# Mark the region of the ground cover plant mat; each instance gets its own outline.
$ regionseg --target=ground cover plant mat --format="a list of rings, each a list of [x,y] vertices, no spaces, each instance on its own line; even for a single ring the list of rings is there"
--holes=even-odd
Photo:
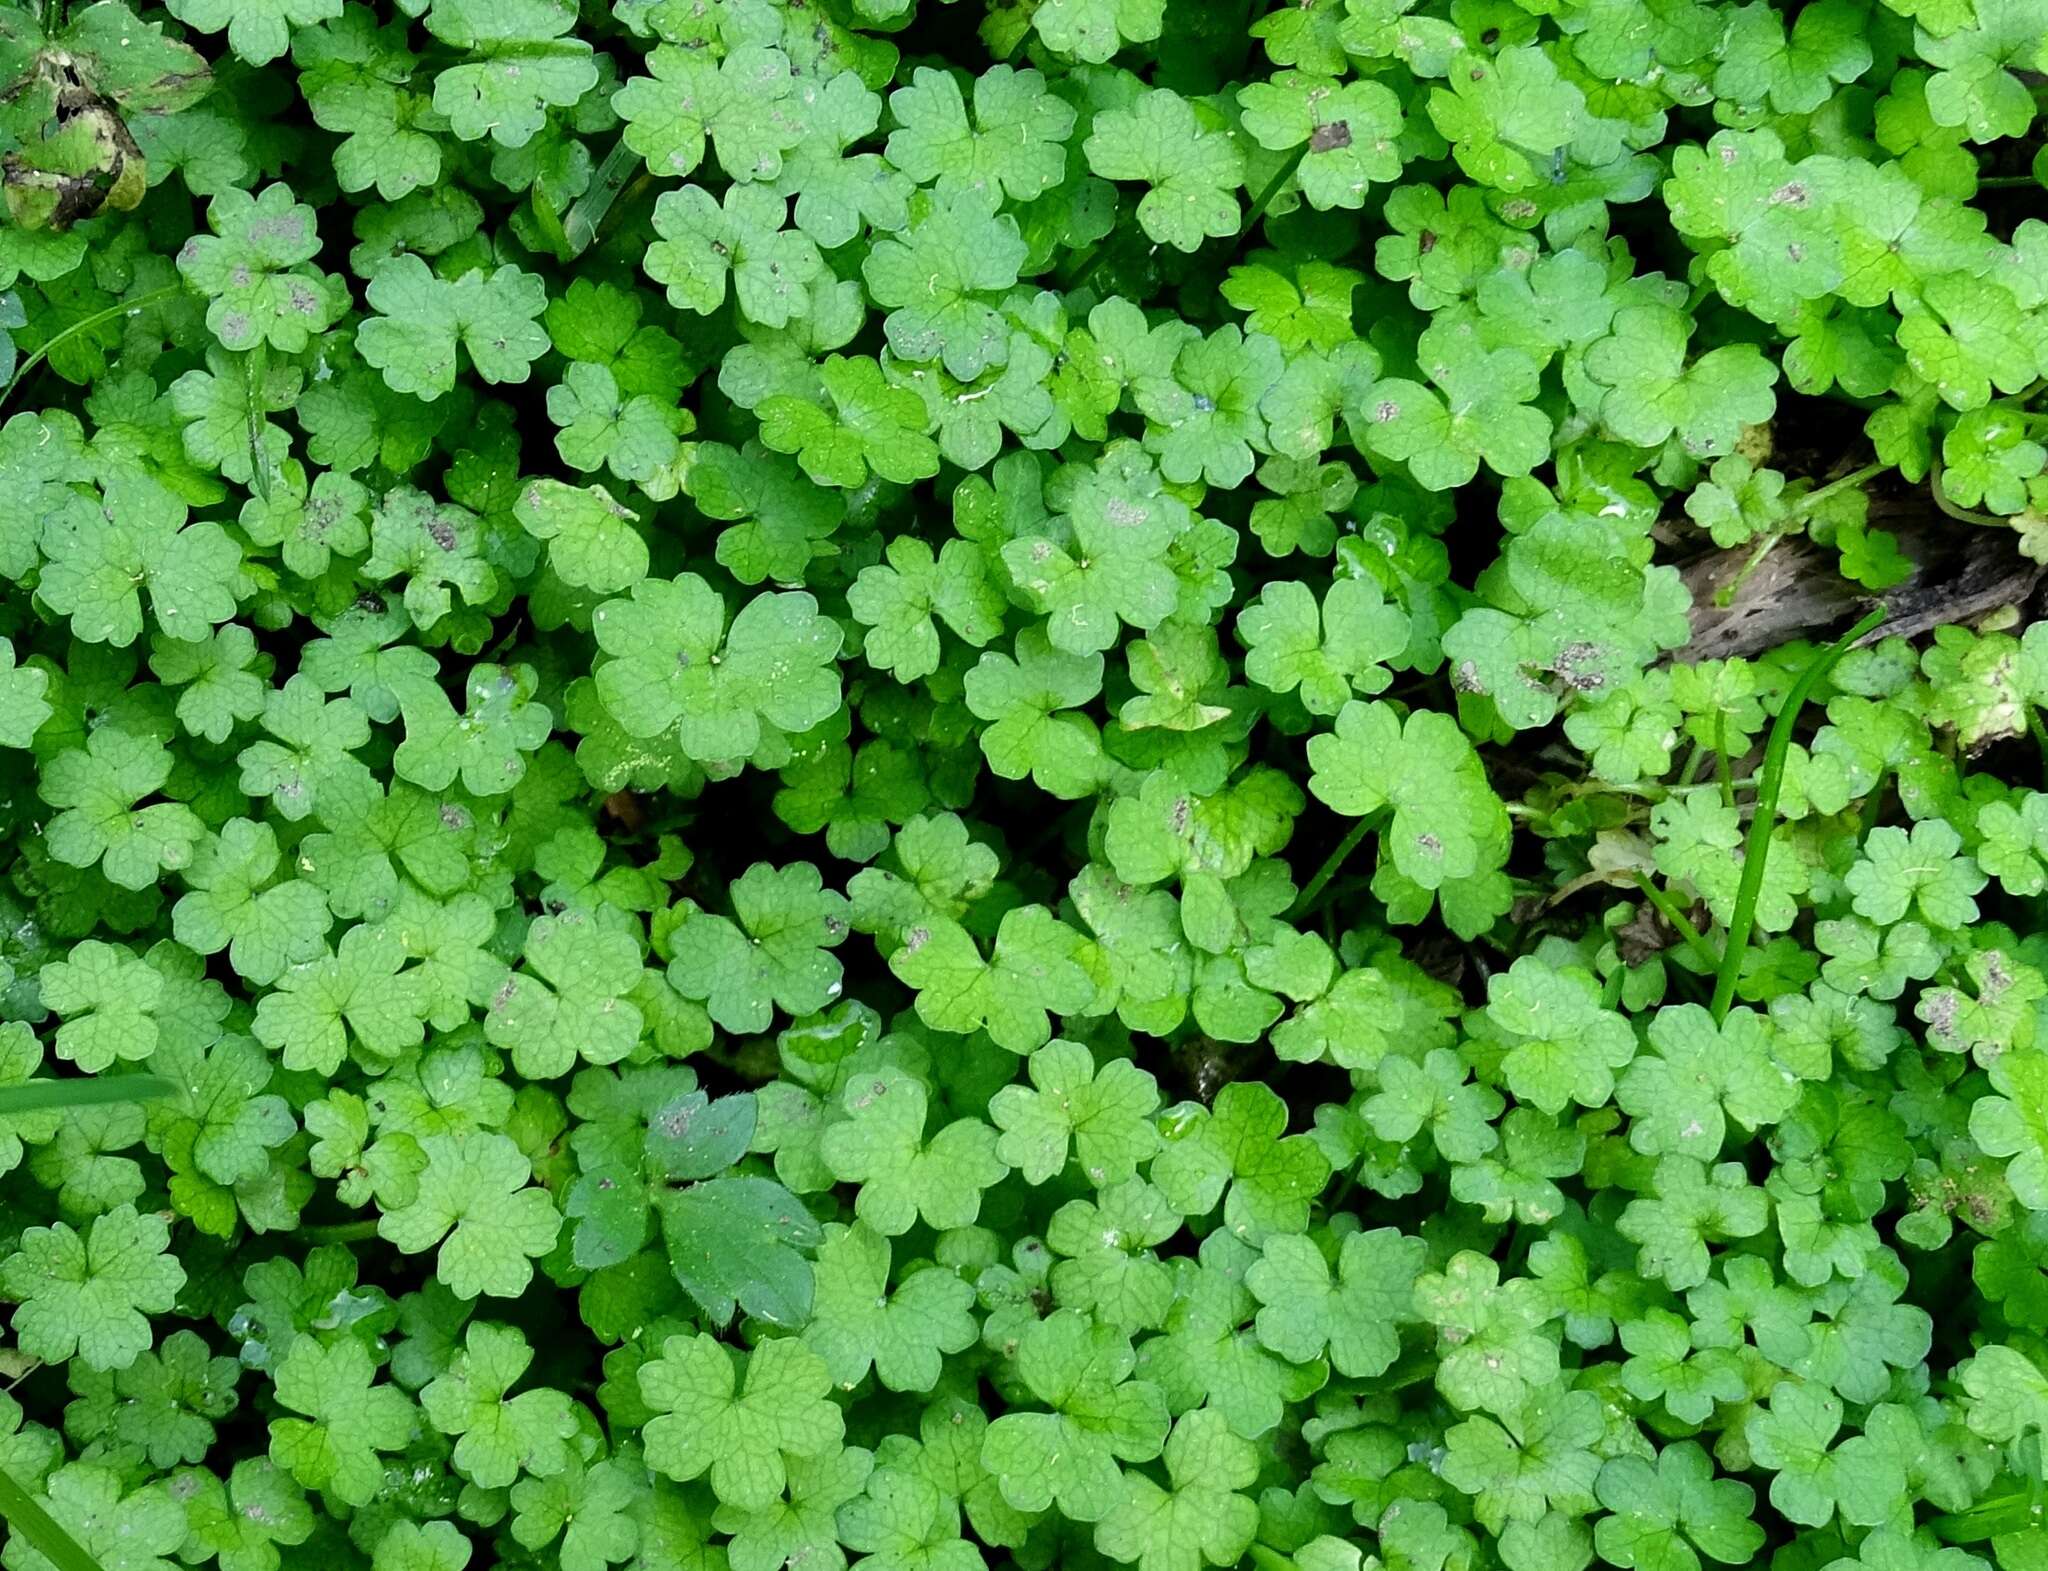
[[[2048,1571],[2048,624],[2036,622],[2048,545],[2048,0],[32,0],[0,14],[0,1571],[1710,1571]]]

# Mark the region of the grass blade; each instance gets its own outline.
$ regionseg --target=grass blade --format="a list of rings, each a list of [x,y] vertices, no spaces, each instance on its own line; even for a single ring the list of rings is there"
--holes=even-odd
[[[17,388],[48,356],[61,343],[74,336],[121,316],[138,314],[143,310],[184,293],[186,288],[182,282],[163,286],[136,297],[118,302],[114,305],[68,325],[22,361],[0,392],[0,408],[4,406]]]
[[[1841,637],[1814,656],[1794,680],[1768,735],[1755,806],[1745,843],[1742,875],[1721,958],[1711,1008],[1716,1023],[1724,1020],[1732,1002],[1753,929],[1793,730],[1800,712],[1814,688],[1848,649],[1883,623],[1887,613],[1882,607],[1865,615]]]
[[[585,192],[573,202],[558,226],[567,249],[566,261],[580,255],[594,244],[605,219],[642,162],[640,156],[627,146],[623,137],[613,147],[598,168]]]
[[[173,1094],[177,1089],[176,1083],[157,1075],[139,1074],[133,1075],[31,1081],[17,1086],[0,1087],[0,1116],[65,1108],[154,1100]]]
[[[13,1476],[0,1469],[0,1520],[60,1571],[103,1571],[99,1564],[34,1498]]]

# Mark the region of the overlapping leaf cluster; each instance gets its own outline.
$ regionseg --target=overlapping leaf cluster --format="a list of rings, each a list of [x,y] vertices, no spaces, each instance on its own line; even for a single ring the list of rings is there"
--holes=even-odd
[[[1699,1571],[1703,1561],[1841,1571],[2035,1571],[2048,1481],[2048,798],[2028,733],[2048,743],[2048,636],[2011,610],[1849,654],[1760,806],[1761,742],[1805,656],[1696,659],[1684,558],[1719,549],[1734,593],[1773,557],[1880,592],[1911,571],[1888,519],[1923,515],[2048,559],[2048,223],[2042,220],[2043,0],[1304,0],[274,0],[41,0],[0,10],[0,813],[0,1084],[163,1076],[171,1095],[0,1113],[0,1467],[109,1571],[561,1566],[566,1571],[931,1571],[1132,1565],[1143,1571]],[[19,1521],[0,1566],[45,1571]]]

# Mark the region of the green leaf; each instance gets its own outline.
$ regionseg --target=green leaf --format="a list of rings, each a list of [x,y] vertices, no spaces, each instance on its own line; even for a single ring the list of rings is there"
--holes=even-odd
[[[473,1321],[466,1331],[463,1352],[457,1353],[444,1372],[420,1391],[420,1402],[428,1422],[442,1434],[454,1437],[453,1464],[479,1488],[507,1488],[523,1472],[546,1477],[568,1466],[568,1440],[576,1431],[567,1394],[544,1386],[507,1396],[532,1364],[534,1354],[524,1335],[514,1328]]]
[[[1327,1353],[1337,1372],[1350,1376],[1377,1376],[1390,1367],[1400,1352],[1399,1326],[1414,1320],[1413,1285],[1425,1261],[1421,1241],[1383,1228],[1347,1236],[1333,1272],[1313,1242],[1298,1234],[1280,1234],[1266,1239],[1259,1261],[1246,1273],[1246,1285],[1261,1303],[1256,1328],[1261,1343],[1294,1363],[1307,1363]]]
[[[300,1336],[274,1370],[275,1399],[289,1414],[272,1424],[269,1458],[307,1488],[324,1491],[353,1506],[368,1504],[383,1482],[385,1466],[380,1455],[397,1451],[410,1439],[415,1422],[414,1405],[396,1385],[375,1383],[375,1368],[368,1350],[353,1337],[325,1347],[316,1337]]]
[[[530,1257],[546,1254],[554,1245],[561,1221],[547,1192],[529,1185],[530,1163],[511,1140],[500,1134],[482,1132],[465,1135],[428,1135],[419,1141],[426,1162],[413,1203],[384,1212],[378,1233],[408,1254],[438,1248],[436,1266],[441,1280],[457,1298],[516,1297],[532,1279]]]
[[[1238,1492],[1250,1487],[1259,1469],[1253,1445],[1231,1434],[1218,1414],[1198,1410],[1179,1419],[1164,1446],[1164,1462],[1172,1488],[1165,1491],[1141,1474],[1126,1474],[1126,1495],[1096,1526],[1097,1548],[1114,1560],[1138,1565],[1142,1571],[1199,1571],[1199,1567],[1233,1565],[1255,1537],[1258,1513],[1250,1497]]]
[[[759,406],[762,439],[771,449],[793,455],[816,484],[851,489],[862,485],[870,473],[899,484],[909,484],[937,473],[938,451],[926,434],[928,418],[916,394],[886,383],[874,359],[833,354],[818,367],[816,393],[772,395]]]
[[[1189,1216],[1204,1215],[1223,1201],[1225,1221],[1236,1234],[1258,1242],[1270,1233],[1298,1233],[1306,1227],[1309,1204],[1327,1182],[1330,1166],[1312,1139],[1304,1135],[1284,1136],[1288,1109],[1268,1087],[1258,1082],[1234,1082],[1219,1091],[1212,1110],[1182,1106],[1167,1112],[1166,1146],[1153,1164],[1153,1177],[1176,1207]]]
[[[433,401],[454,390],[460,348],[466,350],[474,373],[490,383],[523,383],[533,361],[549,348],[548,336],[538,321],[547,302],[540,278],[509,264],[487,274],[480,270],[451,281],[436,277],[418,256],[402,255],[379,267],[365,294],[373,313],[357,330],[357,345],[365,361],[380,371],[391,390]]]
[[[1131,107],[1111,110],[1097,117],[1082,150],[1092,171],[1108,180],[1143,182],[1148,189],[1136,207],[1139,221],[1148,237],[1187,253],[1196,250],[1206,238],[1233,235],[1241,220],[1235,191],[1244,183],[1245,158],[1228,132],[1203,126],[1192,104],[1171,91],[1156,89],[1140,95]],[[1057,16],[1091,6],[1110,10],[1103,0],[1051,0],[1034,20],[1043,34],[1049,12]],[[1085,56],[1097,33],[1076,28],[1075,51]],[[1143,0],[1114,0],[1119,7],[1140,4]]]
[[[663,1233],[675,1277],[715,1324],[725,1324],[737,1307],[770,1324],[797,1326],[809,1318],[814,1300],[813,1267],[804,1252],[816,1247],[823,1235],[803,1204],[780,1184],[755,1176],[721,1177],[661,1196],[659,1202]]]
[[[974,1342],[978,1327],[971,1309],[975,1295],[967,1281],[938,1265],[903,1275],[892,1292],[889,1288],[892,1249],[889,1240],[860,1220],[850,1228],[829,1228],[817,1249],[814,1270],[817,1295],[803,1339],[823,1358],[836,1385],[845,1390],[856,1388],[871,1368],[882,1385],[893,1391],[930,1391],[939,1381],[945,1356],[959,1353]]]
[[[1596,1542],[1602,1557],[1631,1571],[1698,1571],[1701,1554],[1720,1564],[1745,1564],[1762,1544],[1762,1531],[1751,1522],[1754,1494],[1739,1481],[1714,1477],[1708,1457],[1694,1443],[1682,1442],[1663,1449],[1653,1463],[1639,1456],[1618,1457],[1603,1465],[1596,1484],[1599,1500],[1614,1512],[1596,1523]]]
[[[1094,1000],[1095,986],[1081,962],[1080,936],[1038,906],[1024,906],[1005,914],[986,958],[974,938],[955,922],[940,917],[905,928],[901,946],[888,956],[890,969],[898,979],[916,991],[919,1017],[934,1029],[962,1034],[985,1028],[998,1046],[1023,1055],[1045,1044],[1052,1034],[1051,1016],[1080,1014]]]
[[[1154,1077],[1127,1060],[1114,1059],[1097,1069],[1090,1051],[1079,1043],[1055,1040],[1032,1053],[1029,1062],[1030,1089],[1016,1085],[1004,1086],[989,1103],[989,1116],[1002,1132],[995,1149],[999,1158],[1035,1185],[1047,1182],[1066,1168],[1070,1150],[1091,1184],[1100,1189],[1133,1177],[1139,1164],[1157,1151],[1160,1139],[1151,1117],[1160,1103]]]
[[[93,1219],[82,1233],[61,1222],[24,1230],[17,1251],[0,1262],[0,1294],[17,1304],[12,1323],[16,1340],[29,1355],[48,1361],[68,1360],[75,1353],[89,1369],[125,1369],[152,1344],[152,1333],[146,1315],[168,1312],[187,1275],[168,1250],[170,1235],[164,1219],[123,1204]]]
[[[1039,71],[997,64],[972,80],[972,112],[958,80],[950,73],[921,66],[911,71],[909,84],[890,94],[889,108],[898,127],[889,134],[886,150],[888,161],[919,185],[941,184],[1001,191],[1014,201],[1029,201],[1060,184],[1067,168],[1066,142],[1075,124],[1075,110],[1049,90]]]
[[[167,8],[178,20],[202,33],[227,32],[227,43],[239,58],[255,66],[265,65],[285,53],[291,31],[335,18],[342,15],[342,0],[209,0],[179,0]]]
[[[604,602],[591,618],[600,648],[613,658],[596,669],[597,692],[606,709],[631,736],[655,737],[675,727],[684,753],[697,760],[744,759],[761,744],[764,724],[791,732],[804,731],[836,712],[842,699],[834,659],[843,637],[806,593],[757,594],[727,624],[725,599],[699,576],[685,573],[671,580],[647,579],[633,586],[630,597]]]
[[[1730,345],[1710,350],[1693,361],[1686,356],[1688,324],[1676,311],[1656,306],[1630,306],[1617,314],[1611,334],[1588,348],[1584,364],[1589,377],[1606,389],[1598,404],[1601,417],[1618,438],[1642,446],[1656,446],[1675,435],[1689,454],[1706,458],[1731,451],[1742,427],[1768,421],[1775,408],[1776,370],[1750,345]]]
[[[666,285],[669,304],[707,316],[725,303],[729,288],[743,316],[764,327],[780,329],[812,312],[811,284],[825,275],[825,264],[810,236],[787,228],[788,201],[762,186],[735,184],[727,188],[722,203],[697,185],[663,193],[655,205],[654,224],[661,239],[647,250],[644,265],[649,277]]]
[[[817,868],[805,862],[779,869],[757,862],[729,887],[735,920],[689,908],[681,913],[682,920],[673,930],[669,980],[683,996],[703,1000],[712,1017],[728,1030],[755,1033],[767,1029],[774,1007],[796,1017],[820,1011],[839,994],[842,971],[839,962],[824,951],[842,944],[849,930],[846,901],[835,892],[824,889]]]
[[[1120,1463],[1148,1461],[1162,1451],[1170,1425],[1165,1402],[1156,1385],[1130,1378],[1136,1361],[1127,1336],[1075,1312],[1062,1310],[1027,1326],[1017,1344],[1017,1370],[1029,1393],[1051,1410],[1006,1412],[988,1426],[979,1461],[996,1479],[1007,1504],[1022,1512],[1042,1512],[1054,1506],[1076,1522],[1100,1522],[1124,1502],[1128,1483]]]
[[[1506,839],[1505,813],[1471,745],[1448,716],[1421,710],[1402,721],[1390,704],[1350,700],[1338,711],[1334,730],[1310,740],[1311,792],[1338,813],[1363,818],[1391,807],[1392,817],[1382,836],[1383,851],[1401,874],[1424,889],[1439,889],[1451,881],[1471,877],[1496,866]]]
[[[440,71],[434,82],[433,106],[457,137],[469,142],[488,137],[506,149],[523,147],[544,129],[548,108],[571,106],[598,84],[600,74],[589,43],[566,36],[577,24],[577,11],[571,0],[433,0],[426,19],[427,30],[441,42],[465,53],[465,59]]]
[[[863,276],[875,303],[892,308],[883,326],[895,354],[914,362],[940,361],[949,375],[966,382],[1006,360],[1010,333],[992,302],[1016,282],[1027,251],[1013,219],[992,213],[993,192],[983,196],[960,193],[933,200],[900,237],[880,238],[863,263]]]
[[[802,140],[807,125],[789,57],[780,49],[747,42],[718,61],[664,45],[647,57],[652,75],[632,79],[613,96],[613,107],[626,123],[625,144],[645,159],[648,171],[658,176],[687,176],[700,165],[709,142],[726,174],[737,182],[773,180],[781,168],[783,155]]]
[[[929,1100],[922,1084],[897,1070],[887,1069],[854,1078],[841,1099],[847,1120],[826,1127],[820,1142],[820,1156],[836,1178],[859,1185],[855,1214],[886,1238],[901,1235],[920,1218],[934,1228],[971,1226],[980,1211],[982,1192],[1000,1181],[1010,1169],[997,1154],[996,1132],[979,1119],[960,1118],[925,1136]]]
[[[268,186],[255,198],[233,187],[214,199],[208,215],[216,236],[194,236],[178,254],[178,268],[192,286],[211,298],[206,323],[225,348],[243,352],[262,342],[287,353],[298,353],[333,324],[346,300],[339,284],[317,269],[305,267],[320,251],[314,209],[294,202],[290,188],[280,183]]]
[[[648,547],[636,528],[633,512],[616,501],[602,484],[576,488],[555,480],[539,479],[526,484],[513,508],[516,519],[529,534],[548,543],[548,563],[567,585],[601,594],[615,594],[628,590],[646,577],[649,561]]]
[[[644,1428],[649,1466],[680,1482],[708,1474],[717,1496],[743,1509],[760,1508],[781,1494],[787,1479],[787,1459],[829,1455],[840,1447],[843,1425],[839,1410],[829,1399],[830,1379],[824,1362],[802,1341],[786,1338],[764,1342],[747,1356],[743,1383],[733,1354],[708,1335],[667,1337],[659,1357],[642,1365],[637,1376],[642,1397],[656,1416]]]

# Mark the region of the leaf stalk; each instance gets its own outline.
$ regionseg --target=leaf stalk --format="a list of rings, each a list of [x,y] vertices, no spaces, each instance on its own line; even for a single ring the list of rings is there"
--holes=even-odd
[[[1297,918],[1312,909],[1317,899],[1364,837],[1368,830],[1369,820],[1361,817],[1351,828],[1329,854],[1302,890],[1289,913],[1290,918]]]

